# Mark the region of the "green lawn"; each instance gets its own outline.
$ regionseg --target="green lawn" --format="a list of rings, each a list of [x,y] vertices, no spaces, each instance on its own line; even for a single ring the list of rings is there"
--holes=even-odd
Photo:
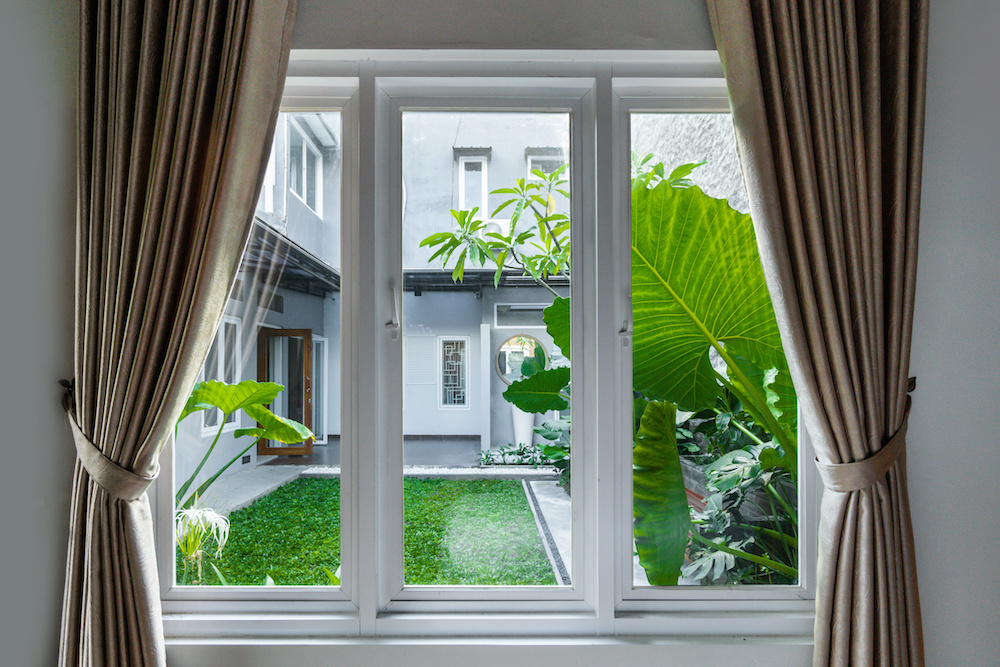
[[[521,585],[556,583],[519,480],[423,480],[407,478],[404,482],[405,507],[404,556],[406,584]],[[277,585],[330,585],[324,567],[334,572],[340,563],[339,479],[297,479],[229,516],[232,530],[222,558],[216,559],[205,553],[203,584],[221,584],[210,564],[214,562],[230,585],[262,585],[268,575]]]
[[[536,527],[520,481],[506,480],[480,480],[406,479],[404,483],[405,506],[404,553],[405,584],[518,585],[556,584],[555,578]]]

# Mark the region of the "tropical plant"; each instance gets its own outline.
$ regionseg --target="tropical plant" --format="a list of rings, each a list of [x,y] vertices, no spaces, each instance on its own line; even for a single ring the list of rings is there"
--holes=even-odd
[[[216,547],[216,557],[220,557],[228,538],[230,527],[228,519],[209,508],[189,507],[177,510],[175,517],[175,536],[182,558],[183,565],[182,584],[188,584],[192,568],[196,568],[197,578],[189,583],[198,584],[203,580],[203,550],[207,543],[214,540]]]
[[[551,465],[560,473],[559,485],[569,494],[571,489],[570,448],[570,420],[561,418],[543,422],[542,427],[535,427],[535,432],[550,442],[542,446],[542,452]]]
[[[664,179],[638,178],[633,181],[632,212],[633,387],[647,400],[667,402],[705,418],[714,413],[715,446],[729,451],[705,469],[709,474],[709,490],[730,491],[714,473],[740,456],[728,449],[749,439],[752,449],[742,449],[742,461],[755,461],[742,469],[748,474],[741,491],[756,483],[771,497],[781,497],[777,486],[780,476],[794,481],[796,473],[796,401],[756,246],[756,241],[749,217],[732,209],[727,202],[706,196],[697,186],[677,187],[674,177],[690,174],[679,169]],[[746,494],[729,494],[707,503],[716,521],[696,521],[690,535],[700,546],[702,557],[713,561],[710,569],[697,558],[686,573],[701,576],[747,562],[795,579],[794,536],[783,531],[795,531],[794,510],[790,501],[769,512],[773,526],[757,530],[737,518]],[[664,573],[646,566],[650,581],[677,573],[673,563]],[[701,534],[702,526],[721,528],[711,540]],[[677,517],[689,510],[677,500],[672,509]],[[735,512],[738,526],[719,525]],[[731,527],[745,528],[748,534],[733,538]],[[635,508],[637,523],[646,510],[638,502]],[[774,545],[780,550],[780,558],[767,557]],[[734,559],[714,556],[716,552],[726,553]]]
[[[662,164],[652,164],[652,155],[632,158],[632,269],[634,425],[633,476],[636,549],[651,584],[675,584],[681,574],[690,533],[699,555],[686,572],[704,579],[711,574],[733,571],[741,562],[794,578],[794,534],[794,504],[779,491],[780,479],[796,479],[796,400],[763,274],[750,217],[703,193],[688,177],[699,164],[684,164],[667,173]],[[696,438],[691,428],[704,425],[711,416],[714,431],[706,463],[748,443],[755,465],[747,478],[778,501],[772,527],[750,527],[747,536],[731,540],[725,536],[703,537],[700,531],[722,526],[728,512],[738,512],[746,494],[737,503],[709,498],[716,513],[691,520],[678,455],[678,432],[689,449]],[[431,235],[421,245],[442,245],[432,258],[441,257],[445,268],[457,248],[477,246],[476,252],[461,251],[451,274],[459,282],[467,257],[480,267],[493,260],[497,285],[502,271],[520,266],[541,286],[556,294],[546,281],[547,274],[528,267],[550,266],[553,245],[527,244],[534,235],[514,236],[515,218],[508,238],[485,232],[485,225],[475,220],[475,212],[451,211],[460,224],[459,231]],[[509,386],[503,398],[529,413],[567,409],[570,397],[569,368],[541,369]],[[566,357],[570,356],[570,300],[556,295],[543,317],[547,330]],[[499,191],[518,195],[503,205],[515,205],[515,212],[534,211],[537,234],[545,234],[551,205],[542,214],[527,185],[518,180],[518,188]],[[565,240],[559,244],[560,269],[569,272],[569,219],[559,221]],[[776,541],[786,557],[779,560],[760,553]],[[568,425],[560,448],[568,464]],[[678,429],[676,411],[688,411]]]
[[[644,179],[636,179],[632,191],[632,299],[634,330],[633,363],[633,388],[651,400],[668,400],[683,410],[699,411],[713,408],[726,389],[738,398],[746,411],[776,439],[770,453],[762,455],[765,466],[782,466],[796,474],[795,396],[760,261],[750,217],[733,210],[726,201],[707,196],[697,187],[675,187],[668,179],[649,187]]]
[[[676,407],[670,402],[650,402],[644,409],[639,429],[634,438],[633,457],[633,494],[634,516],[633,533],[640,564],[646,571],[649,582],[654,585],[676,585],[680,576],[691,526],[687,505],[686,494],[676,441],[675,428]]]
[[[568,275],[570,266],[569,216],[557,212],[559,198],[569,199],[568,181],[562,176],[568,165],[563,165],[549,174],[537,169],[531,171],[538,181],[517,180],[515,187],[494,190],[492,194],[512,195],[494,210],[492,218],[510,207],[510,221],[506,234],[492,230],[487,223],[477,217],[478,207],[468,211],[451,210],[458,229],[432,234],[421,241],[420,247],[437,248],[427,262],[440,258],[443,269],[455,257],[452,273],[453,281],[460,282],[463,278],[467,260],[473,266],[483,267],[488,263],[494,267],[494,285],[498,286],[504,271],[517,271],[529,276],[555,296],[560,296],[545,280],[552,275]]]
[[[178,489],[175,499],[178,508],[185,509],[192,507],[196,499],[201,496],[219,476],[261,439],[271,439],[287,444],[294,444],[314,437],[310,429],[296,421],[275,415],[267,407],[284,387],[278,383],[247,380],[233,385],[209,379],[195,386],[178,420],[177,425],[189,415],[204,410],[218,408],[223,414],[218,431],[193,473]],[[259,424],[255,427],[238,429],[233,432],[236,438],[247,436],[254,438],[246,447],[222,466],[185,499],[185,495],[206,463],[219,441],[228,416],[240,409]]]
[[[533,444],[523,443],[515,444],[511,444],[494,449],[490,449],[480,452],[479,463],[484,466],[495,465],[530,465],[534,467],[541,465],[549,465],[553,462],[544,454],[543,447]]]

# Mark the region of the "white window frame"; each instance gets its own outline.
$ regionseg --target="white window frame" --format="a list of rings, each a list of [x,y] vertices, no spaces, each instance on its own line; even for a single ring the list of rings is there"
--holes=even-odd
[[[723,602],[736,606],[766,602],[775,608],[800,609],[807,614],[812,613],[812,601],[815,597],[819,510],[822,487],[815,466],[812,445],[805,428],[800,428],[797,490],[799,513],[799,584],[792,586],[751,585],[738,587],[697,586],[702,592],[694,601],[684,587],[665,588],[633,586],[630,573],[618,585],[617,611],[623,614],[639,614],[667,603],[673,609],[694,613]],[[702,80],[683,81],[638,77],[619,77],[612,82],[613,134],[615,179],[628,178],[631,168],[629,114],[635,112],[728,113],[730,109],[724,81]],[[631,228],[626,224],[613,231],[601,230],[597,244],[609,243],[614,249],[616,282],[625,298],[615,301],[614,315],[631,332],[631,254],[623,250],[631,247]],[[605,338],[616,352],[617,381],[631,388],[632,359],[627,337],[620,337],[618,345]],[[633,427],[631,420],[631,398],[619,394],[620,406],[616,413],[619,417],[617,432],[611,437],[630,438]],[[631,489],[625,489],[628,501],[622,502],[618,514],[619,540],[631,538]],[[630,220],[630,195],[618,192],[614,201],[617,214],[624,220]],[[618,451],[620,470],[632,468],[631,451]],[[622,559],[627,549],[619,544]],[[799,601],[808,601],[805,607],[798,605]],[[652,627],[639,621],[638,626]]]
[[[524,310],[535,310],[542,311],[548,304],[533,302],[496,302],[493,307],[493,328],[500,330],[529,329],[545,329],[545,325],[522,325],[518,324],[514,325],[503,325],[499,323],[498,311],[500,307],[510,307],[511,310],[523,309]]]
[[[157,519],[165,632],[169,638],[327,638],[338,641],[379,641],[403,637],[548,637],[603,638],[627,643],[641,637],[667,642],[672,637],[767,637],[780,643],[809,642],[812,634],[819,485],[806,432],[800,431],[800,584],[778,587],[645,589],[631,586],[631,402],[631,353],[618,329],[628,318],[630,225],[595,222],[628,219],[628,110],[674,109],[715,111],[727,108],[719,56],[711,52],[634,53],[554,52],[397,52],[293,52],[285,92],[287,110],[342,107],[345,137],[343,211],[344,274],[342,348],[342,587],[179,588],[173,585],[171,483],[157,484]],[[402,554],[402,415],[402,336],[393,336],[394,311],[398,314],[400,249],[384,241],[386,232],[398,233],[402,206],[401,180],[399,112],[402,108],[449,109],[565,109],[571,113],[572,235],[574,247],[573,309],[574,459],[573,585],[568,587],[403,587],[401,571],[393,571]],[[169,456],[161,480],[171,480]],[[357,359],[376,360],[363,368]]]
[[[293,115],[289,114],[287,118],[286,129],[286,170],[288,174],[288,190],[308,208],[322,219],[323,201],[323,177],[324,161],[322,151],[318,148],[299,122]],[[303,150],[300,179],[305,187],[306,192],[299,193],[292,187],[291,170],[291,153],[292,149],[291,136],[293,132],[299,135],[303,143]],[[316,194],[315,207],[308,203],[308,198],[306,180],[310,171],[306,163],[310,158],[314,159],[315,168],[312,176],[315,182]]]
[[[313,366],[313,386],[314,390],[313,413],[314,435],[313,444],[327,444],[329,428],[329,367],[328,362],[329,356],[328,337],[312,334],[313,350],[312,358]],[[319,414],[323,425],[323,433],[317,433],[315,426]],[[320,394],[323,400],[315,400],[315,388],[320,388]]]
[[[566,161],[565,155],[553,155],[538,153],[533,153],[529,152],[526,157],[526,178],[528,182],[540,182],[543,180],[533,173],[535,166],[535,161],[540,160],[549,161],[558,159],[565,165]],[[568,167],[562,172],[561,177],[570,181],[570,172],[572,168]]]
[[[216,332],[215,344],[217,351],[215,379],[223,382],[227,357],[232,353],[235,372],[234,382],[240,382],[242,374],[242,321],[238,316],[224,315]],[[214,437],[219,431],[219,421],[212,425],[207,425],[205,420],[210,413],[215,413],[218,419],[224,417],[218,407],[211,410],[203,411],[200,422],[202,437]],[[223,433],[228,433],[240,428],[242,411],[238,410],[231,414],[222,429]],[[231,350],[227,349],[225,339],[225,324],[232,324],[236,326],[236,343],[235,348]],[[205,367],[203,363],[200,376],[201,380],[206,380]]]
[[[443,411],[460,410],[471,410],[470,358],[471,348],[471,337],[461,335],[442,335],[436,337],[437,366],[436,370],[438,409]],[[465,401],[461,404],[445,404],[443,395],[444,387],[444,352],[443,347],[445,343],[456,341],[464,342],[465,350],[463,360],[463,375],[465,382]]]
[[[486,155],[459,155],[458,160],[458,210],[471,210],[466,201],[466,165],[470,163],[479,163],[481,167],[481,178],[480,197],[481,205],[477,214],[481,219],[485,220],[489,218],[488,183],[488,160]]]

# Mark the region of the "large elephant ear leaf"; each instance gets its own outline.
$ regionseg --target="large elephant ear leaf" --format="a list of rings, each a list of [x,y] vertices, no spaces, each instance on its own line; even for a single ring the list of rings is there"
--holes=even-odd
[[[564,410],[569,406],[566,397],[566,388],[570,380],[570,368],[565,367],[537,371],[529,377],[513,382],[503,394],[504,399],[526,412],[535,413],[543,413],[552,410]]]
[[[671,403],[651,402],[644,409],[633,449],[633,490],[634,536],[640,564],[645,570],[649,582],[654,585],[676,585],[680,575],[691,528],[690,517],[677,447],[675,421],[676,409]]]
[[[570,308],[570,298],[559,297],[554,299],[553,303],[543,310],[543,321],[546,326],[547,333],[552,337],[555,344],[566,358],[570,358],[571,329]]]
[[[784,356],[770,298],[767,291],[750,217],[731,208],[726,201],[709,197],[697,187],[678,189],[663,181],[652,189],[636,183],[632,192],[632,294],[634,327],[633,370],[634,388],[651,399],[673,401],[680,409],[696,411],[713,406],[720,389],[708,354],[715,345],[749,359],[757,368],[783,367]]]
[[[216,407],[227,415],[251,405],[270,404],[284,387],[280,384],[269,382],[260,382],[248,380],[235,384],[228,384],[213,380],[202,382],[195,386],[181,415],[178,422],[193,412]]]
[[[269,440],[274,440],[287,444],[292,444],[304,441],[315,436],[310,429],[297,421],[280,417],[261,405],[245,405],[244,410],[249,416],[260,424],[260,429],[247,429],[242,435],[250,435]]]
[[[763,370],[738,356],[736,360],[751,385],[764,396],[768,410],[789,434],[795,434],[797,430],[797,398],[786,363],[781,359],[781,365]],[[761,415],[756,414],[755,406],[743,405],[752,414],[758,423],[764,423]],[[733,384],[740,387],[740,380],[732,378]]]

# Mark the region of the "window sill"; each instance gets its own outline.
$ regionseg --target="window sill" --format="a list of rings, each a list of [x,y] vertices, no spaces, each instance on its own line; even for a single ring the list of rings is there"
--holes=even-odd
[[[287,644],[309,644],[317,642],[336,644],[363,644],[420,640],[429,644],[498,642],[503,643],[568,644],[609,643],[667,643],[696,640],[712,644],[738,640],[796,642],[811,641],[814,618],[811,600],[797,606],[774,611],[759,609],[652,612],[630,612],[616,614],[611,628],[602,628],[595,614],[586,612],[496,613],[382,613],[375,620],[375,638],[362,636],[360,619],[357,614],[325,611],[276,613],[272,612],[164,613],[165,635],[174,643],[230,644],[272,642]]]
[[[558,636],[503,638],[488,636],[453,638],[382,637],[288,640],[171,639],[167,641],[167,662],[175,667],[211,664],[267,665],[300,667],[304,664],[349,665],[461,665],[474,664],[478,667],[508,667],[512,664],[570,665],[580,667],[632,664],[696,665],[715,664],[766,664],[770,667],[799,666],[811,663],[812,634],[801,636],[735,637],[665,637],[661,636],[609,637],[602,636],[572,637]]]

